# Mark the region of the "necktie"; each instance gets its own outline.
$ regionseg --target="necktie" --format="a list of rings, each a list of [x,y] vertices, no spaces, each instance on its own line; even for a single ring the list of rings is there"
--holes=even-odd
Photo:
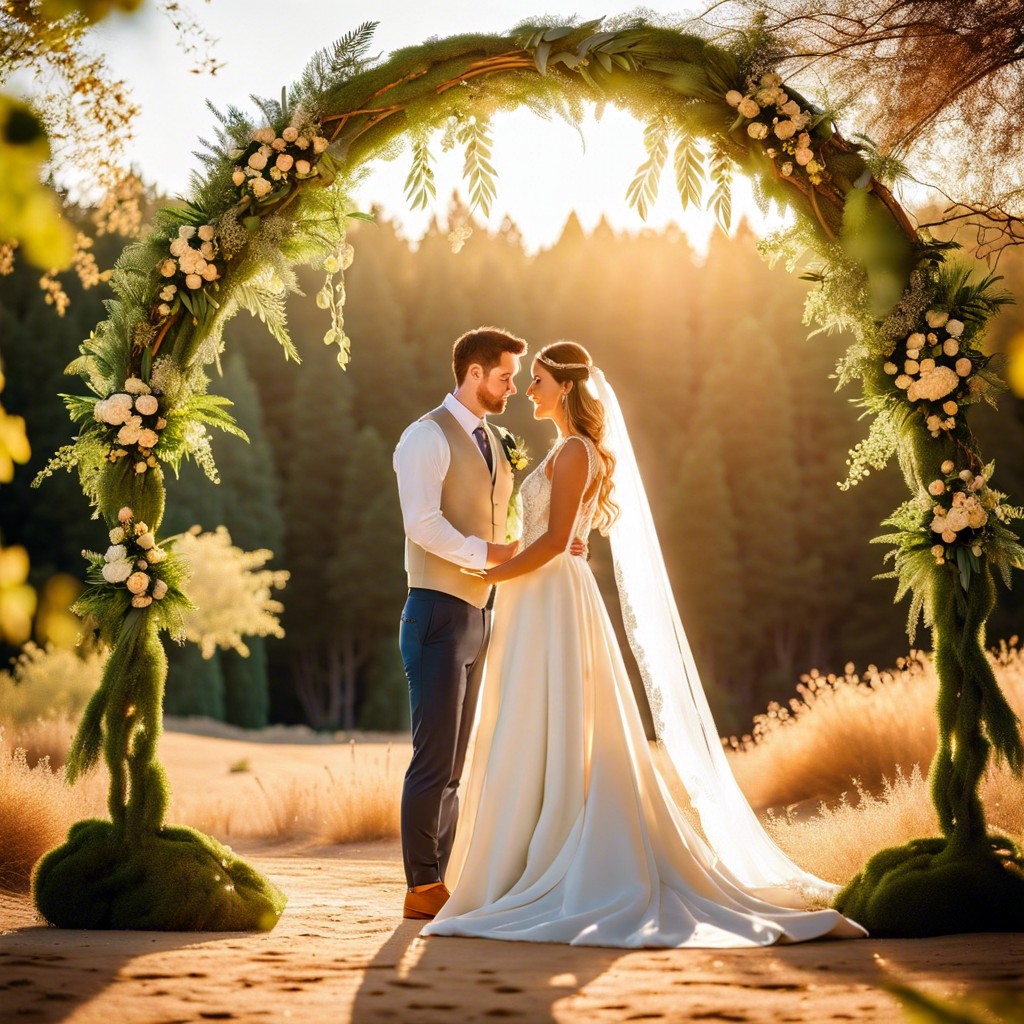
[[[493,472],[493,460],[491,448],[487,435],[483,427],[479,426],[473,432],[474,437],[487,465],[489,472]]]

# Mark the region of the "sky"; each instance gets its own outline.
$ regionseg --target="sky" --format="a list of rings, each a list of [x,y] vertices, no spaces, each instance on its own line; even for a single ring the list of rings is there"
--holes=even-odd
[[[183,0],[217,41],[214,54],[225,65],[214,77],[194,75],[167,19],[149,1],[132,17],[112,16],[99,26],[96,39],[115,75],[125,80],[141,110],[131,157],[145,179],[170,195],[184,194],[197,160],[192,154],[199,138],[213,138],[214,118],[205,105],[208,98],[219,108],[232,104],[251,110],[250,93],[271,97],[297,78],[313,53],[369,19],[379,22],[372,51],[386,55],[397,48],[463,32],[504,32],[539,11],[506,0],[468,3],[449,0],[374,0],[373,4],[324,3],[319,0]],[[498,194],[488,226],[496,228],[507,214],[521,229],[528,250],[542,248],[555,242],[572,209],[588,231],[604,216],[617,230],[639,231],[646,225],[628,205],[624,196],[638,165],[645,159],[640,122],[609,106],[599,122],[589,113],[580,133],[560,120],[546,121],[523,109],[495,117],[493,161],[498,173]],[[411,212],[402,191],[410,160],[408,149],[393,161],[376,163],[356,198],[362,210],[378,203],[387,218],[397,220],[407,238],[418,240],[435,214],[443,224],[451,192],[460,185],[462,156],[457,150],[444,154],[436,144],[437,201],[429,211]],[[669,170],[656,205],[648,213],[646,226],[658,228],[672,222],[681,224],[700,251],[714,228],[711,215],[681,209]],[[754,205],[746,181],[736,181],[734,210],[761,232],[779,224],[777,219],[766,224]],[[583,20],[622,13],[594,0],[575,0],[544,12],[551,16],[575,14]],[[707,8],[703,0],[649,3],[645,10],[680,21]]]

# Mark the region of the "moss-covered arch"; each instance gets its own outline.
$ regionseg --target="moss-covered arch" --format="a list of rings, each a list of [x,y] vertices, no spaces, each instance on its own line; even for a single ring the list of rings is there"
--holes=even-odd
[[[90,927],[271,928],[283,906],[284,896],[208,837],[164,825],[167,785],[157,755],[165,665],[158,630],[178,631],[185,598],[182,568],[157,537],[164,507],[163,469],[191,456],[213,472],[206,426],[235,429],[222,400],[208,394],[204,366],[218,358],[224,322],[241,307],[261,317],[293,358],[282,309],[295,262],[314,263],[328,275],[316,301],[332,318],[324,340],[347,362],[343,272],[352,254],[345,241],[349,191],[361,166],[408,138],[413,152],[407,188],[412,205],[428,204],[434,194],[429,140],[438,128],[466,151],[465,172],[471,202],[486,211],[495,192],[488,121],[496,110],[524,106],[576,122],[588,102],[614,103],[644,120],[647,155],[627,193],[641,210],[652,200],[670,159],[682,203],[706,203],[728,227],[732,175],[749,176],[758,194],[795,210],[796,225],[765,246],[770,258],[811,259],[809,318],[825,328],[848,328],[857,339],[839,366],[842,381],[860,380],[874,425],[853,456],[850,482],[898,452],[911,497],[889,520],[899,592],[912,594],[911,626],[922,611],[933,630],[940,684],[940,744],[930,778],[943,836],[880,853],[841,895],[837,905],[880,935],[909,935],[968,929],[1024,929],[1024,879],[1019,852],[1005,839],[989,836],[977,790],[991,750],[1020,771],[1024,757],[1017,721],[1000,691],[984,654],[984,624],[994,601],[993,568],[1006,575],[1024,556],[1006,522],[1017,513],[994,489],[967,422],[968,408],[998,387],[979,345],[986,323],[1006,297],[948,260],[950,246],[920,235],[889,189],[898,166],[839,134],[831,116],[781,79],[769,64],[776,45],[753,31],[724,47],[679,30],[624,19],[606,23],[524,25],[508,35],[463,35],[400,50],[385,60],[366,58],[374,26],[367,23],[315,57],[300,80],[278,100],[261,101],[257,121],[233,108],[218,114],[221,127],[185,205],[159,211],[150,235],[125,249],[113,276],[115,300],[69,370],[84,377],[91,394],[66,400],[80,434],[50,465],[76,469],[111,533],[109,551],[91,558],[88,589],[78,607],[93,618],[113,647],[100,688],[84,715],[68,764],[72,779],[104,756],[111,772],[110,822],[82,822],[36,869],[36,905],[51,924]],[[183,904],[177,896],[181,884],[198,894]]]

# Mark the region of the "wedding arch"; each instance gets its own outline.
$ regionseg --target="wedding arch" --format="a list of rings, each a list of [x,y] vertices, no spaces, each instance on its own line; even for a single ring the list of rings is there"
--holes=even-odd
[[[290,358],[298,358],[285,327],[284,303],[297,262],[320,267],[327,277],[315,301],[330,315],[324,342],[336,346],[342,368],[350,355],[343,317],[345,271],[353,255],[344,233],[353,214],[348,198],[361,166],[408,138],[413,152],[406,193],[415,207],[434,197],[431,138],[442,130],[444,146],[463,146],[469,199],[486,214],[495,192],[495,172],[490,162],[490,119],[496,111],[523,106],[577,123],[588,103],[613,103],[645,121],[646,156],[627,194],[642,212],[653,199],[670,156],[682,205],[704,203],[728,229],[732,176],[745,174],[762,202],[774,201],[795,214],[793,225],[761,244],[768,260],[810,261],[806,322],[827,330],[848,329],[855,340],[839,363],[840,384],[861,381],[871,432],[852,453],[847,487],[896,454],[911,495],[886,522],[898,599],[909,594],[911,635],[921,614],[932,632],[939,682],[939,745],[929,778],[942,834],[876,854],[836,902],[875,935],[922,935],[954,930],[1024,929],[1024,857],[1007,838],[989,834],[977,788],[991,753],[1022,772],[1024,751],[1016,718],[1000,690],[984,652],[984,624],[996,601],[994,576],[1024,565],[1024,552],[1007,524],[1023,514],[996,490],[967,421],[971,405],[994,398],[1000,384],[980,346],[986,323],[1009,297],[951,256],[955,246],[918,232],[890,189],[901,168],[862,136],[843,137],[830,114],[784,81],[773,69],[782,55],[774,41],[753,28],[725,45],[628,17],[580,24],[530,23],[502,35],[464,35],[403,49],[384,61],[367,55],[375,25],[368,22],[313,58],[301,79],[276,100],[259,101],[256,120],[234,107],[216,113],[220,126],[185,204],[158,210],[150,235],[126,248],[115,268],[108,312],[67,370],[84,378],[90,395],[64,396],[79,433],[39,476],[72,467],[110,533],[106,553],[88,553],[88,586],[77,607],[111,646],[101,685],[85,711],[67,762],[70,782],[104,758],[110,772],[109,821],[80,821],[36,869],[33,898],[46,921],[62,927],[271,929],[284,907],[285,895],[214,839],[164,822],[169,789],[157,754],[166,663],[159,632],[179,635],[188,603],[184,566],[159,533],[164,511],[164,470],[192,457],[216,480],[208,427],[239,432],[220,398],[209,393],[206,367],[220,356],[224,323],[243,307],[262,319]]]

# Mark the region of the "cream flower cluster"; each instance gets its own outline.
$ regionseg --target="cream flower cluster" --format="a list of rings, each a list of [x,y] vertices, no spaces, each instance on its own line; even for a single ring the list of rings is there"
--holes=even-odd
[[[169,279],[184,276],[184,286],[193,292],[220,279],[223,269],[217,260],[219,248],[214,227],[208,223],[197,227],[182,224],[177,235],[169,244],[170,257],[162,260],[158,267],[160,275],[168,281],[159,293],[160,303],[155,311],[160,318],[170,315],[179,287]]]
[[[109,532],[110,545],[103,557],[102,575],[107,582],[116,586],[124,585],[131,594],[131,606],[137,608],[147,608],[154,600],[162,600],[168,591],[167,583],[154,574],[152,567],[165,560],[167,556],[166,551],[157,545],[154,535],[145,522],[135,522],[132,508],[124,507],[118,513],[119,524]]]
[[[769,72],[756,79],[748,79],[748,92],[746,96],[738,90],[729,90],[725,96],[727,103],[749,122],[746,127],[749,138],[766,143],[766,154],[773,160],[778,161],[779,172],[785,177],[790,177],[798,166],[803,169],[813,184],[819,184],[825,172],[824,164],[813,152],[810,133],[805,130],[812,122],[812,113],[806,110],[782,88],[782,79],[777,73]]]
[[[898,348],[904,349],[901,368],[896,349],[893,357],[882,366],[886,374],[895,377],[895,386],[906,392],[910,402],[926,401],[940,406],[940,411],[933,411],[926,416],[926,426],[933,437],[955,428],[959,404],[955,397],[975,369],[972,360],[962,352],[960,340],[965,324],[944,311],[928,310],[925,315],[928,330],[912,332]]]
[[[316,176],[318,172],[316,165],[318,157],[325,152],[329,144],[326,138],[312,131],[303,134],[299,127],[293,125],[286,128],[278,135],[272,128],[264,127],[253,132],[251,145],[234,156],[239,162],[232,172],[232,182],[244,195],[250,195],[258,201],[266,198],[283,184]]]
[[[130,455],[134,460],[136,473],[140,474],[159,465],[154,452],[160,441],[159,433],[167,426],[167,421],[160,413],[159,400],[148,384],[136,377],[128,377],[121,392],[115,392],[97,402],[94,408],[94,418],[112,428],[117,428],[108,457],[112,463]]]
[[[975,557],[981,555],[982,547],[977,534],[988,522],[990,507],[997,496],[986,488],[986,477],[967,468],[957,472],[953,460],[945,460],[940,467],[941,474],[928,485],[928,494],[942,501],[932,507],[931,531],[940,535],[943,543],[934,545],[930,550],[938,565],[944,564],[952,555],[944,546],[966,541]]]

